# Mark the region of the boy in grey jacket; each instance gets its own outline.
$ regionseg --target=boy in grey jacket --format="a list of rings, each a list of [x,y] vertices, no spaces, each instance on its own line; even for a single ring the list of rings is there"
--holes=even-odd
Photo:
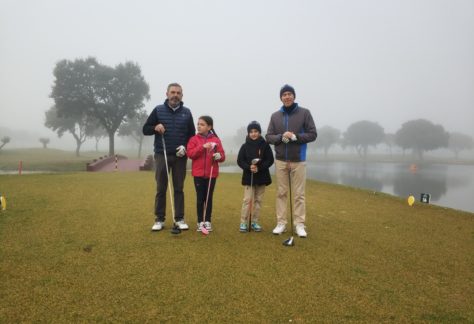
[[[275,171],[277,182],[276,213],[277,219],[277,225],[273,231],[273,234],[281,234],[286,231],[287,219],[287,201],[289,189],[289,178],[291,178],[291,186],[294,202],[293,206],[294,210],[294,221],[296,228],[296,234],[300,237],[306,237],[305,224],[305,218],[306,214],[305,205],[306,155],[307,143],[315,141],[317,136],[316,126],[312,117],[310,110],[299,106],[295,101],[295,89],[289,85],[284,85],[280,90],[280,98],[283,104],[279,110],[272,114],[270,122],[267,130],[266,139],[268,143],[274,145],[276,158]]]

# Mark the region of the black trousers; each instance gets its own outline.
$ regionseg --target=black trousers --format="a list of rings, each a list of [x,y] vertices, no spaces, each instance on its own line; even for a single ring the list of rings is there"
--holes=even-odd
[[[208,202],[206,210],[206,218],[207,219],[203,220],[204,208],[208,190],[209,184],[209,178],[198,177],[194,177],[194,183],[196,191],[196,198],[197,218],[197,222],[207,221],[211,223],[212,215],[212,211],[213,193],[216,182],[216,178],[211,178],[211,186],[210,186]]]
[[[177,157],[174,155],[167,155],[168,166],[171,174],[174,197],[174,204],[176,221],[184,220],[184,192],[183,190],[186,173],[187,157]],[[166,208],[168,184],[168,177],[166,171],[165,159],[163,154],[155,154],[155,161],[156,167],[155,178],[157,186],[157,192],[155,198],[155,213],[156,219],[154,220],[164,222],[166,217]]]

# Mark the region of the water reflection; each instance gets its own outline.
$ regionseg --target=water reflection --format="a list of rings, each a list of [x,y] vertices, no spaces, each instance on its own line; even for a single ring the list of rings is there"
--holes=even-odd
[[[447,191],[447,180],[446,176],[447,172],[447,166],[443,165],[431,165],[427,170],[423,167],[419,168],[415,171],[406,172],[406,165],[399,165],[396,167],[397,171],[397,176],[393,179],[394,189],[394,194],[404,197],[413,194],[418,201],[421,193],[429,193],[433,201],[439,200]]]
[[[426,164],[415,166],[409,164],[393,163],[377,163],[320,162],[308,165],[307,171],[310,178],[328,182],[341,184],[394,194],[401,197],[406,197],[412,194],[419,201],[421,193],[430,193],[432,203],[441,203],[442,205],[474,212],[474,203],[472,199],[460,201],[455,195],[459,195],[459,187],[463,192],[467,191],[472,197],[474,193],[474,166],[458,165],[446,165]]]

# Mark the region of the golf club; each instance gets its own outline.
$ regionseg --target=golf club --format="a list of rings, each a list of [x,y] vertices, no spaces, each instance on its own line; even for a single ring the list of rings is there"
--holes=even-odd
[[[214,162],[213,156],[211,159],[211,166],[209,178],[207,191],[206,198],[204,206],[203,217],[203,222],[205,225],[206,220],[207,208],[209,196],[210,189],[211,185],[213,169],[215,160]],[[209,233],[208,229],[204,225],[201,229],[202,234],[204,235],[208,235]],[[214,146],[214,151],[216,150],[216,146]]]
[[[292,194],[291,175],[291,168],[289,162],[288,165],[288,170],[289,190],[290,208],[290,212],[291,230],[292,236],[288,239],[283,242],[283,245],[286,246],[294,246],[294,234],[293,215],[293,211]]]
[[[171,186],[169,170],[167,158],[166,144],[165,143],[164,134],[162,134],[162,143],[165,161],[165,164],[167,176],[170,199],[172,212],[173,222],[173,226],[171,230],[172,235],[173,234],[179,234],[181,233],[181,229],[179,227],[176,223],[174,205],[173,195]]]
[[[249,207],[248,227],[248,231],[251,232],[251,228],[252,216],[253,211],[254,195],[253,180],[254,172],[251,172],[251,185],[250,183],[251,191],[251,195]],[[252,165],[256,165],[260,160],[259,158],[254,158],[251,162]]]

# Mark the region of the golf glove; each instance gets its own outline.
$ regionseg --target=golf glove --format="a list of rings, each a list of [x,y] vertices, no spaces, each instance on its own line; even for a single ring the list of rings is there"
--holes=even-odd
[[[214,153],[213,156],[214,161],[220,160],[221,159],[221,155],[218,151],[217,153]]]
[[[283,136],[281,140],[282,140],[283,143],[288,144],[290,140],[286,137]]]
[[[293,132],[292,138],[291,136],[291,141],[297,141],[297,137]]]
[[[179,157],[184,157],[186,154],[186,150],[184,146],[182,145],[176,148],[176,156]]]
[[[209,143],[211,144],[211,150],[213,150],[217,147],[217,143],[213,142]]]

